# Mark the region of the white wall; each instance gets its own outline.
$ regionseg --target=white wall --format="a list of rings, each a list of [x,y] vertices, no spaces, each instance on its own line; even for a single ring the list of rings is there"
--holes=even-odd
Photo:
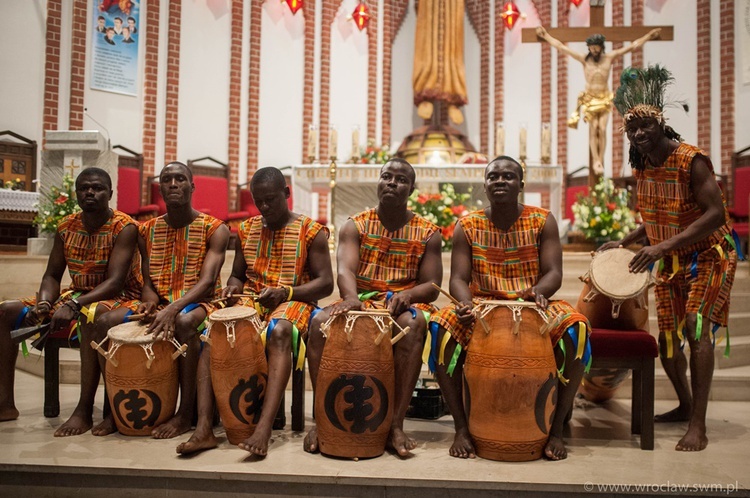
[[[467,95],[468,102],[462,109],[464,116],[464,123],[456,127],[465,134],[476,150],[480,151],[480,141],[481,135],[480,131],[481,91],[481,58],[479,38],[469,22],[467,14],[464,18],[464,54]],[[450,123],[451,126],[456,126]]]
[[[750,146],[750,97],[750,0],[737,0],[735,4],[736,15],[735,20],[735,65],[736,69],[735,76],[736,80],[735,109],[739,112],[735,112],[735,151]]]
[[[417,116],[415,107],[413,103],[413,92],[412,81],[416,24],[416,17],[413,0],[410,0],[404,20],[400,29],[397,34],[392,47],[391,88],[391,125],[392,147],[394,151],[405,137],[422,124],[422,120]]]

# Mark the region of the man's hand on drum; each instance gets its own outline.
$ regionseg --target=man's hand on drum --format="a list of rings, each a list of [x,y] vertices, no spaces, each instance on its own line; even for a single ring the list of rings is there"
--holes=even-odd
[[[140,321],[141,323],[153,321],[157,305],[156,303],[149,301],[144,301],[136,308],[135,314],[144,316]]]
[[[54,332],[66,329],[70,326],[71,321],[77,318],[78,314],[74,305],[63,305],[53,314],[49,332]]]
[[[527,301],[534,301],[538,306],[544,310],[546,310],[549,304],[548,298],[543,295],[542,293],[538,292],[536,287],[533,287],[522,290],[518,296]]]
[[[156,313],[153,321],[145,333],[153,333],[156,340],[161,339],[169,341],[174,337],[176,318],[180,311],[181,310],[171,305],[170,305]]]
[[[230,307],[235,305],[239,299],[233,295],[241,293],[242,289],[240,289],[234,285],[227,285],[222,291],[221,298],[226,300],[226,304]]]
[[[265,287],[260,293],[257,300],[262,306],[269,310],[275,310],[280,304],[286,300],[289,290],[285,287]]]
[[[463,325],[471,325],[476,318],[473,311],[474,307],[472,302],[468,302],[462,301],[460,306],[456,306],[455,312],[458,318],[459,322]]]
[[[649,265],[660,260],[664,257],[665,252],[660,244],[652,246],[646,246],[639,250],[629,263],[629,271],[632,273],[640,273],[649,270]]]
[[[362,302],[357,298],[353,298],[342,301],[331,306],[330,316],[337,316],[348,312],[353,310],[358,311],[362,310]]]
[[[388,303],[388,310],[392,317],[397,317],[403,313],[408,310],[411,304],[411,300],[409,295],[403,292],[394,293]]]
[[[600,252],[612,249],[623,247],[622,242],[620,241],[608,241],[600,246],[596,251],[596,252]]]

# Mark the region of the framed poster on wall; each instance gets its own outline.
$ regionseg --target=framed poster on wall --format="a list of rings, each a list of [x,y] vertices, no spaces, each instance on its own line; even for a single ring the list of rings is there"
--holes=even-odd
[[[135,96],[137,95],[137,86],[139,39],[141,34],[139,18],[140,10],[139,2],[128,0],[90,0],[93,5],[93,23],[91,23],[93,33],[91,45],[91,74],[90,87],[94,89]]]

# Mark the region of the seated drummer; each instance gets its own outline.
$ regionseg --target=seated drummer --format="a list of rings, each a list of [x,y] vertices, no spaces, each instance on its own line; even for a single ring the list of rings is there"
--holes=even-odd
[[[191,429],[195,405],[197,365],[200,353],[198,330],[213,307],[210,303],[221,290],[220,273],[229,239],[229,229],[222,221],[192,208],[192,195],[195,187],[191,170],[182,162],[173,162],[166,165],[160,173],[160,191],[167,208],[166,214],[144,222],[140,228],[139,246],[143,261],[144,286],[141,305],[136,313],[146,313],[146,321],[153,320],[146,331],[158,339],[170,340],[174,337],[179,342],[188,346],[185,357],[179,357],[180,405],[173,418],[152,430],[152,437],[159,439],[173,438]]]
[[[292,367],[292,344],[295,337],[294,358],[301,360],[295,366],[302,369],[304,365],[304,352],[299,349],[318,300],[329,296],[334,288],[330,256],[327,241],[329,232],[327,228],[307,217],[290,211],[287,202],[290,191],[280,170],[267,166],[256,171],[251,180],[250,188],[255,203],[261,214],[242,222],[239,228],[232,273],[222,294],[232,305],[238,301],[232,296],[244,292],[257,294],[257,299],[240,299],[239,304],[257,308],[261,321],[269,321],[267,339],[268,379],[260,417],[253,435],[237,446],[259,456],[266,455],[273,425]],[[216,447],[217,442],[212,429],[214,402],[210,368],[210,346],[205,342],[199,365],[198,406],[198,422],[194,433],[187,442],[177,446],[177,453],[186,454]]]
[[[388,445],[403,457],[416,447],[416,441],[403,432],[403,422],[421,367],[421,356],[429,313],[435,310],[430,303],[437,298],[438,292],[432,284],[440,285],[442,278],[441,239],[439,227],[407,209],[407,200],[415,187],[415,172],[411,165],[403,159],[393,158],[382,167],[377,190],[379,203],[376,208],[362,212],[349,219],[340,231],[337,259],[338,285],[342,300],[325,309],[315,316],[311,325],[308,349],[308,359],[312,383],[315,387],[325,340],[319,326],[330,317],[366,308],[387,309],[401,327],[409,326],[410,332],[394,346],[395,388],[394,414]],[[305,438],[304,449],[312,453],[318,449],[317,428],[313,428]]]
[[[584,363],[589,361],[588,326],[585,316],[578,314],[566,301],[549,301],[550,297],[560,288],[562,279],[562,253],[556,222],[550,211],[518,203],[518,196],[523,187],[523,169],[518,162],[508,156],[500,156],[489,163],[485,171],[484,190],[490,202],[490,207],[469,214],[458,222],[454,233],[451,269],[450,292],[462,305],[457,308],[453,305],[444,308],[432,317],[430,328],[432,335],[432,355],[443,354],[442,362],[431,358],[431,364],[454,419],[456,434],[448,454],[460,458],[475,458],[475,450],[468,429],[462,398],[462,381],[465,350],[471,338],[475,318],[472,312],[475,299],[506,300],[523,299],[533,301],[548,312],[554,326],[549,333],[555,350],[558,367],[564,365],[558,385],[557,408],[544,454],[551,460],[565,459],[567,454],[562,437],[563,425],[584,372]],[[443,352],[438,352],[436,345],[441,344],[446,331],[452,335]],[[454,370],[450,370],[454,353],[457,357]],[[578,344],[582,342],[583,356],[578,351]]]
[[[106,171],[95,167],[83,169],[75,181],[76,198],[82,212],[65,217],[58,226],[52,250],[37,297],[0,303],[0,421],[14,420],[20,415],[14,404],[13,381],[18,348],[11,339],[10,330],[30,326],[51,319],[50,333],[70,329],[72,321],[77,320],[81,335],[81,391],[79,401],[71,417],[56,430],[55,436],[68,436],[86,433],[93,425],[93,406],[101,371],[96,351],[87,345],[96,338],[93,319],[115,309],[121,323],[123,315],[137,307],[142,285],[140,270],[140,257],[136,251],[137,223],[127,215],[109,207],[112,191],[111,178]],[[72,279],[71,286],[61,292],[61,282],[66,266]],[[105,407],[105,421],[91,431],[96,435],[106,431],[107,411]]]

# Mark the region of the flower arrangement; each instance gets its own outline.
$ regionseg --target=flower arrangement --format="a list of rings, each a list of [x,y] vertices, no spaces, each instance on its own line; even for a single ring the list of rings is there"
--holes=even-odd
[[[49,191],[41,195],[37,206],[38,212],[37,216],[33,220],[34,225],[38,227],[41,232],[54,234],[61,220],[67,216],[81,211],[76,199],[75,193],[74,180],[69,174],[64,174],[61,187],[52,186]]]
[[[374,140],[370,139],[368,142],[367,146],[360,149],[360,158],[356,159],[352,159],[352,162],[358,162],[364,164],[385,164],[392,156],[389,146],[386,143],[379,147],[375,146]]]
[[[598,241],[619,240],[636,227],[636,215],[628,208],[629,193],[624,189],[616,189],[612,180],[602,177],[588,196],[579,195],[577,202],[571,207],[574,214],[574,227],[582,232],[587,239]]]
[[[472,210],[467,204],[471,197],[470,193],[457,193],[451,183],[442,184],[441,193],[431,194],[421,194],[416,188],[408,200],[408,208],[419,215],[436,224],[441,228],[443,244],[443,251],[450,251],[452,247],[452,239],[457,220]]]
[[[24,190],[24,182],[19,178],[15,178],[17,179],[5,181],[4,184],[0,184],[0,188],[11,190]]]

